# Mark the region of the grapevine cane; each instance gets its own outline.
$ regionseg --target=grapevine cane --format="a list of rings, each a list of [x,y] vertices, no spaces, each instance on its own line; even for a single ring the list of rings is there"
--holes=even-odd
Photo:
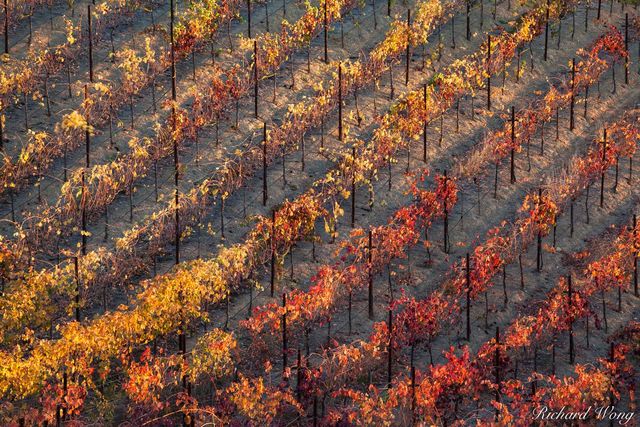
[[[500,332],[499,327],[496,327],[496,335],[495,342],[496,340],[495,357],[495,382],[497,386],[495,392],[495,400],[500,402],[501,389],[500,364]],[[498,411],[500,410],[496,409],[496,418],[498,415]]]
[[[377,29],[377,22],[376,5],[376,0],[372,0],[372,7],[374,23],[374,29]]]
[[[68,374],[65,366],[64,370],[65,368],[63,375],[63,395],[66,397],[68,389]],[[66,405],[62,405],[62,412],[61,416],[63,421],[66,420],[67,416],[67,409]]]
[[[618,184],[619,178],[619,157],[620,156],[616,155],[615,164],[615,168],[614,185],[612,189],[613,193],[617,193]]]
[[[589,330],[590,319],[589,314],[587,314],[585,320],[585,329],[586,347],[589,348],[590,348],[590,328]]]
[[[176,94],[176,78],[175,55],[174,30],[174,0],[171,0],[170,5],[170,39],[171,73],[172,107],[172,123],[173,131],[172,136],[173,144],[174,166],[175,203],[175,263],[176,265],[180,263],[180,252],[179,209],[179,162],[177,146],[177,142],[175,137],[176,129],[176,112],[175,108],[177,95]]]
[[[105,209],[105,216],[104,233],[103,242],[106,242],[108,239],[109,219],[109,209],[107,206]]]
[[[86,120],[85,129],[85,167],[89,169],[90,163],[90,138],[89,119],[89,115],[88,110],[89,106],[87,103],[86,107],[85,122]],[[84,90],[84,98],[86,104],[88,100],[88,87],[85,83]]]
[[[174,19],[175,21],[174,12],[174,0],[171,0],[170,5],[170,50],[171,64],[172,94],[172,99],[175,104],[176,96],[176,76],[175,57],[174,34]],[[175,112],[175,107],[176,106],[172,107],[174,114]]]
[[[549,23],[549,18],[550,0],[547,0],[546,10],[545,29],[544,51],[544,61],[547,61],[548,53],[548,45]]]
[[[86,255],[87,237],[88,232],[86,226],[86,195],[85,174],[82,170],[81,178],[82,182],[81,197],[81,233],[82,239],[81,247],[82,255],[84,256]]]
[[[253,65],[254,73],[254,112],[255,118],[258,118],[258,88],[259,90],[258,69],[257,40],[254,40],[254,61]],[[274,79],[275,82],[275,76]]]
[[[178,188],[179,170],[178,156],[177,145],[174,137],[174,144],[173,148],[174,154],[174,170],[175,192],[175,207],[176,205],[175,214],[175,263],[176,265],[180,263],[180,233],[179,228],[180,224],[179,219],[179,192]]]
[[[490,66],[491,54],[491,36],[489,33],[487,36],[487,70],[489,70],[487,74],[487,108],[490,112],[491,108],[491,70]]]
[[[356,178],[355,174],[356,156],[356,149],[354,145],[352,148],[352,157],[353,165],[351,185],[351,228],[355,228],[355,204]]]
[[[588,32],[589,13],[590,9],[590,4],[588,1],[585,8],[585,16],[584,27],[585,33]]]
[[[637,232],[637,218],[635,213],[633,216],[633,250],[634,248],[633,255],[633,276],[634,294],[637,298],[639,296],[638,283],[638,255]]]
[[[282,171],[283,189],[285,189],[287,184],[286,171],[286,146],[284,145],[283,144],[281,152],[282,158]]]
[[[266,206],[267,201],[268,197],[267,176],[267,127],[266,122],[263,122],[263,180],[263,206]]]
[[[373,279],[372,268],[373,270],[372,261],[372,231],[370,227],[368,234],[368,252],[367,250],[368,256],[369,265],[368,272],[368,279],[369,283],[368,290],[368,312],[369,318],[373,320],[374,318],[373,290]]]
[[[5,54],[9,54],[9,46],[8,33],[9,19],[8,0],[4,0],[4,10],[5,14],[4,25],[4,50]]]
[[[503,265],[502,273],[503,301],[503,305],[505,310],[506,310],[508,303],[509,299],[508,298],[506,282],[506,265]]]
[[[440,62],[442,57],[443,44],[442,41],[442,23],[439,23],[438,26],[438,32],[437,30],[438,38],[437,52],[438,56],[437,61]]]
[[[521,62],[521,53],[522,49],[521,46],[518,46],[517,51],[517,63],[515,75],[515,79],[516,83],[518,83],[520,78]]]
[[[223,197],[221,198],[220,209],[220,213],[221,233],[221,237],[224,241],[225,237],[225,233],[224,214],[225,198]]]
[[[575,96],[574,94],[575,84],[576,62],[575,57],[572,58],[571,79],[571,89],[570,112],[570,130],[573,131],[575,127],[574,116],[574,112]]]
[[[29,98],[27,93],[25,90],[24,95],[24,112],[25,128],[25,132],[29,133]]]
[[[388,376],[387,380],[388,388],[391,388],[392,384],[392,361],[393,353],[392,349],[393,341],[393,311],[391,306],[388,311],[388,325],[389,337],[387,349],[388,357],[388,361],[387,372]]]
[[[305,169],[305,139],[304,135],[302,135],[301,140],[301,169],[304,173]]]
[[[270,294],[272,298],[274,297],[275,279],[275,249],[276,251],[275,244],[275,229],[276,211],[275,208],[272,212],[272,218],[270,242],[271,250],[270,275]]]
[[[616,76],[615,61],[612,65],[611,69],[612,79],[613,88],[611,93],[613,94],[617,93],[617,83]],[[598,84],[599,86],[599,81]]]
[[[493,197],[495,199],[497,199],[497,189],[498,185],[499,167],[499,163],[497,160],[495,163],[494,186],[494,190]]]
[[[93,63],[93,42],[92,38],[93,38],[92,26],[91,9],[91,4],[87,5],[88,21],[88,37],[89,59],[89,68],[90,82],[94,82]]]
[[[570,202],[570,236],[572,239],[574,232],[574,199],[572,198]]]
[[[318,409],[318,397],[316,393],[314,393],[313,400],[313,407],[312,411],[313,415],[312,414],[313,420],[313,427],[317,427]]]
[[[409,80],[410,58],[411,35],[411,9],[407,9],[407,34],[406,57],[406,66],[405,85],[408,85]]]
[[[609,361],[612,363],[616,362],[615,361],[615,351],[616,347],[615,346],[615,342],[611,342],[610,347],[610,356]],[[609,403],[615,407],[616,402],[613,391],[610,388],[609,393]],[[613,424],[613,421],[610,421],[610,424]]]
[[[533,365],[532,374],[536,372],[537,372],[538,368],[537,369],[538,349],[537,344],[535,347],[534,345],[533,358]],[[531,383],[531,394],[534,395],[536,394],[537,384],[536,376],[532,375],[533,379]]]
[[[301,397],[302,374],[301,354],[301,350],[299,346],[298,345],[297,352],[297,360],[296,364],[297,370],[296,395],[296,399],[299,401]]]
[[[561,44],[562,26],[562,19],[560,19],[558,23],[558,33],[557,46],[557,50],[560,50],[561,48]]]
[[[338,125],[339,139],[342,143],[344,137],[343,133],[343,118],[342,109],[343,105],[342,94],[342,65],[341,61],[338,65]],[[355,153],[354,156],[355,159]]]
[[[49,73],[48,70],[45,74],[45,78],[43,83],[44,87],[44,98],[46,99],[46,103],[47,117],[51,117],[50,99],[48,85]],[[0,149],[2,145],[2,144],[1,140],[0,143]]]
[[[389,71],[390,89],[390,100],[393,100],[394,96],[394,88],[393,71],[393,67],[389,67]]]
[[[605,175],[606,171],[605,164],[606,160],[607,144],[607,130],[608,129],[604,128],[603,133],[603,137],[602,160],[602,170],[601,177],[600,200],[600,207],[603,208],[604,202],[604,195]]]
[[[470,315],[471,298],[470,297],[471,290],[470,269],[470,255],[467,251],[466,256],[466,262],[465,266],[466,272],[466,328],[466,340],[470,341],[471,328]]]
[[[558,141],[560,137],[559,134],[559,125],[560,121],[559,114],[559,107],[556,107],[555,121],[555,125],[556,133],[555,140]]]
[[[589,86],[587,85],[585,89],[584,100],[584,109],[583,116],[586,120],[587,118],[588,112],[588,108],[589,90]]]
[[[78,256],[74,257],[74,264],[75,282],[76,286],[75,293],[75,318],[76,322],[80,322],[80,308],[79,304],[80,304],[79,300],[80,296],[79,283],[78,260]]]
[[[470,0],[466,0],[466,37],[467,41],[470,41],[471,36],[470,25]]]
[[[603,288],[601,292],[602,311],[602,315],[604,326],[605,332],[609,333],[608,332],[608,326],[607,315],[606,304],[605,293],[605,289]]]
[[[191,56],[192,62],[191,60],[192,66],[192,77],[194,82],[197,80],[196,75],[196,59],[195,55],[196,53],[195,49],[191,51]]]
[[[406,174],[409,174],[410,172],[411,151],[410,147],[407,147],[407,151]]]
[[[72,90],[71,75],[70,64],[71,63],[67,62],[66,72],[67,78],[68,98],[71,99],[72,97]]]
[[[446,197],[443,201],[444,219],[444,252],[448,254],[449,250],[449,228],[447,200],[446,201]],[[446,189],[448,179],[447,176],[447,170],[444,170],[444,185]]]
[[[328,26],[327,5],[327,1],[329,0],[324,0],[323,2],[324,14],[324,20],[323,24],[324,32],[324,61],[327,65],[328,63]]]
[[[455,30],[455,14],[451,16],[451,28],[452,44],[451,46],[454,51],[456,49]]]
[[[625,84],[629,85],[629,18],[628,13],[625,13],[625,32],[624,36],[625,44],[625,50],[627,53],[624,60],[625,60],[624,70],[625,72]]]
[[[412,360],[412,364],[410,372],[411,380],[411,403],[412,423],[416,424],[415,423],[415,419],[416,415],[415,414],[416,398],[415,394],[416,384],[415,380],[416,378],[415,370],[415,366],[413,366],[413,358]]]
[[[515,167],[515,147],[515,133],[515,108],[513,105],[511,108],[511,140],[512,146],[510,155],[511,159],[511,166],[510,168],[511,176],[510,176],[512,184],[516,182]]]
[[[585,219],[586,224],[590,224],[590,217],[589,200],[591,184],[590,182],[587,186],[585,198],[585,207],[586,221]]]
[[[539,226],[538,228],[537,239],[537,246],[536,267],[536,271],[541,272],[543,264],[542,257],[542,232]],[[536,204],[539,209],[542,202],[542,190],[540,187],[538,190],[538,199]]]
[[[250,276],[249,291],[249,304],[247,308],[247,318],[249,318],[250,317],[253,310],[253,287],[254,285],[252,280]]]
[[[571,316],[569,320],[569,354],[570,364],[574,365],[575,361],[574,343],[573,320],[573,316]],[[570,273],[567,277],[568,285],[568,307],[570,311],[572,308],[572,277]]]
[[[287,302],[286,298],[286,294],[287,293],[283,292],[282,297],[282,305],[284,309],[282,317],[282,351],[283,375],[288,365],[288,361],[287,359],[288,353],[287,330],[287,310],[286,306]]]
[[[424,119],[423,122],[423,160],[426,164],[427,162],[427,124],[428,124],[426,119]],[[427,85],[426,83],[423,87],[423,100],[425,107],[425,111],[427,107]]]
[[[350,336],[352,333],[352,292],[350,289],[348,297],[348,335]]]

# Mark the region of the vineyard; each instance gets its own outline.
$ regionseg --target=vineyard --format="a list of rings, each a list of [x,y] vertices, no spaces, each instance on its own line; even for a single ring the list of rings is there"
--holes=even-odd
[[[132,426],[283,425],[320,426],[517,425],[639,425],[636,388],[640,374],[640,220],[640,0],[66,0],[3,0],[0,80],[0,426]]]

